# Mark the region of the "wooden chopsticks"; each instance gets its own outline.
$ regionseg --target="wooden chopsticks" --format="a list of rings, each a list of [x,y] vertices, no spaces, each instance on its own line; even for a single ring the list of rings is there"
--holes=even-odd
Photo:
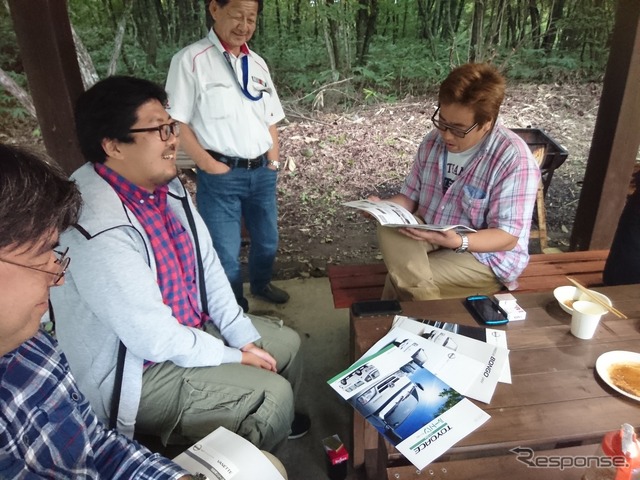
[[[581,291],[587,295],[591,299],[615,315],[620,318],[627,319],[628,317],[620,311],[614,307],[609,305],[597,296],[593,294],[590,290],[585,287],[573,278],[566,276],[567,280],[569,281]]]

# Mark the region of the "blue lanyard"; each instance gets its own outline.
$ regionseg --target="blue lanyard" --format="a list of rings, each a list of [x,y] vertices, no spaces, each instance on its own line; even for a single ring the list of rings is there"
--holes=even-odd
[[[254,101],[258,101],[262,99],[263,93],[264,92],[260,92],[259,96],[253,96],[248,90],[248,79],[249,75],[248,68],[248,55],[244,55],[241,59],[242,67],[242,73],[243,81],[241,85],[237,79],[236,73],[231,62],[229,53],[225,51],[223,54],[231,70],[233,76],[236,80],[243,94],[250,100]]]

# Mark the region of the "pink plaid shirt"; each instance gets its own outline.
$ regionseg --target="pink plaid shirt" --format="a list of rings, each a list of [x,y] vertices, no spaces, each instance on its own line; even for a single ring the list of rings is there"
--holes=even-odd
[[[171,307],[173,315],[181,324],[198,328],[206,321],[199,307],[194,248],[188,232],[180,223],[167,205],[168,186],[157,188],[152,194],[140,188],[102,164],[94,164],[95,171],[111,185],[121,200],[133,213],[144,229],[150,240],[157,269],[158,284],[165,304]]]
[[[490,267],[500,281],[511,290],[518,287],[517,279],[529,262],[528,248],[530,228],[540,176],[539,168],[528,147],[522,139],[504,126],[497,124],[487,137],[474,158],[470,160],[460,175],[445,192],[443,187],[447,150],[437,130],[429,132],[420,146],[410,172],[400,192],[418,204],[416,215],[424,219],[426,223],[441,224],[464,224],[477,229],[498,228],[519,238],[513,250],[487,253],[472,253],[477,260]]]

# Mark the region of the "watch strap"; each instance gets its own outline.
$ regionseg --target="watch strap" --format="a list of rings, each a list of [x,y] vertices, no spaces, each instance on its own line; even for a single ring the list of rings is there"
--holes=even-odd
[[[462,242],[461,246],[455,249],[455,253],[463,253],[467,252],[469,247],[469,242],[468,237],[465,233],[458,232],[458,235],[462,238]]]

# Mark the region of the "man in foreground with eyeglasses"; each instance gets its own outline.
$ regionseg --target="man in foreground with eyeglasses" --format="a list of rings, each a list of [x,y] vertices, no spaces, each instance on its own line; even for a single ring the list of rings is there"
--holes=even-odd
[[[79,221],[59,241],[73,250],[74,258],[64,286],[51,294],[58,337],[80,386],[102,421],[110,421],[121,431],[131,436],[135,432],[159,436],[164,443],[193,444],[221,425],[237,433],[264,450],[272,450],[289,436],[294,416],[294,388],[301,375],[298,334],[278,321],[256,317],[248,318],[236,302],[206,228],[177,176],[176,157],[179,129],[165,110],[166,94],[162,88],[146,80],[129,77],[111,77],[97,83],[79,97],[75,110],[76,126],[80,147],[88,162],[71,175],[80,188],[84,204]]]
[[[63,283],[69,257],[57,251],[58,235],[77,220],[80,206],[80,195],[76,187],[59,168],[49,164],[34,154],[11,146],[0,145],[0,293],[0,436],[0,479],[32,478],[179,479],[191,478],[183,469],[164,458],[147,450],[123,435],[109,430],[99,421],[77,386],[66,360],[51,337],[39,329],[41,318],[48,308],[49,288]]]
[[[474,294],[494,293],[504,286],[515,290],[518,277],[529,261],[528,244],[530,227],[540,175],[539,169],[525,141],[497,121],[505,90],[505,80],[494,68],[486,64],[466,64],[453,70],[440,86],[438,98],[439,105],[432,117],[435,129],[427,134],[420,146],[410,172],[398,194],[388,199],[403,206],[423,223],[441,225],[465,225],[475,229],[476,233],[438,232],[406,228],[378,227],[378,239],[388,273],[383,294],[384,299],[419,300],[463,297]]]
[[[197,199],[198,209],[211,233],[214,245],[239,304],[248,312],[249,305],[243,291],[243,281],[239,256],[241,248],[241,224],[243,219],[250,236],[248,259],[249,288],[253,296],[277,304],[286,303],[290,295],[271,282],[278,245],[278,236],[276,187],[280,163],[277,125],[285,116],[266,62],[246,45],[255,31],[263,0],[210,0],[209,11],[214,23],[207,37],[183,49],[173,57],[166,82],[170,114],[184,125],[182,147],[197,165]]]

